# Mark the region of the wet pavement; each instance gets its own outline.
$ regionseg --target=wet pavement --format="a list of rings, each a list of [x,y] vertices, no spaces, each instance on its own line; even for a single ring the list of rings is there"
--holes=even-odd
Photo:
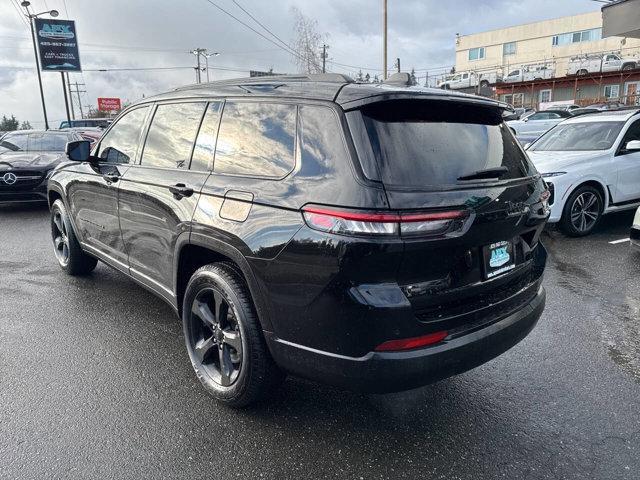
[[[608,243],[626,237],[633,213],[629,212],[606,217],[592,237],[571,240],[554,231],[544,236],[550,255],[546,277],[547,307],[537,328],[521,343],[497,359],[470,372],[418,390],[385,396],[357,395],[289,377],[274,399],[240,413],[217,405],[201,388],[186,357],[180,325],[168,306],[120,274],[100,264],[92,276],[82,279],[67,277],[57,267],[48,238],[48,210],[34,207],[0,207],[0,479],[74,478],[274,478],[613,479],[640,479],[640,252],[632,252],[628,243]]]

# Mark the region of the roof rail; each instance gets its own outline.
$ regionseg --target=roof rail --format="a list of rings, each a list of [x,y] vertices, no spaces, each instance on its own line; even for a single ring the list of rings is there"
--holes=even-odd
[[[178,87],[173,91],[189,90],[199,88],[206,88],[209,86],[236,86],[262,84],[267,84],[273,82],[278,82],[282,84],[289,82],[307,82],[346,83],[354,83],[353,79],[347,75],[335,73],[320,73],[316,74],[291,74],[266,76],[246,77],[193,84]]]

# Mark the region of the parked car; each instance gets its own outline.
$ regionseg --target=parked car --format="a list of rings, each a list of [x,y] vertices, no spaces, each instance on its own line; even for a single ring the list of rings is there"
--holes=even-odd
[[[502,75],[498,72],[478,72],[470,71],[468,72],[461,72],[448,77],[437,85],[442,89],[459,89],[475,87],[479,86],[484,87],[488,87],[489,85],[502,82]]]
[[[640,206],[636,211],[633,222],[630,232],[630,241],[633,248],[640,249]]]
[[[582,55],[571,58],[568,64],[568,68],[567,75],[586,75],[589,73],[594,73],[620,71],[628,71],[638,68],[638,60],[632,57],[626,58],[616,54],[607,54],[603,55]]]
[[[558,105],[554,105],[551,109],[556,111],[561,110],[566,111],[572,113],[576,110],[580,108],[580,106],[575,104],[560,104]]]
[[[628,108],[624,103],[617,101],[608,101],[606,102],[602,102],[589,105],[584,108],[589,108],[594,109],[600,111],[614,110],[618,110],[624,108]]]
[[[47,180],[54,168],[61,162],[67,160],[64,151],[67,142],[81,140],[81,136],[74,132],[50,130],[46,131],[25,130],[6,133],[0,139],[0,203],[47,201]]]
[[[549,79],[555,77],[555,69],[549,65],[543,64],[539,64],[537,65],[526,65],[515,69],[509,72],[508,75],[503,78],[503,83],[511,83]]]
[[[572,110],[571,111],[571,116],[574,117],[595,113],[599,113],[602,111],[596,108],[586,107],[582,107],[584,108],[579,108]]]
[[[545,295],[541,282],[547,254],[539,239],[548,215],[548,189],[501,119],[503,104],[481,97],[396,85],[358,84],[341,75],[284,76],[216,82],[184,88],[144,100],[127,109],[107,131],[90,155],[87,141],[68,144],[70,163],[57,169],[49,182],[52,234],[57,261],[69,275],[87,274],[99,259],[121,271],[168,302],[182,318],[188,355],[200,381],[218,400],[238,407],[256,400],[282,379],[283,371],[360,391],[387,392],[413,388],[471,369],[506,351],[527,335],[543,311]]]
[[[72,130],[80,135],[82,139],[90,141],[90,147],[92,148],[102,135],[104,130],[98,127],[87,127],[83,128],[77,127],[76,128],[72,128]]]
[[[503,118],[505,121],[518,120],[536,112],[531,108],[527,108],[521,107],[513,108],[513,107],[505,110],[503,114]]]
[[[507,124],[516,136],[538,136],[567,118],[571,116],[571,114],[564,110],[544,110],[532,114],[520,120],[508,121]]]
[[[549,222],[558,224],[564,233],[571,236],[583,236],[592,232],[603,214],[633,208],[640,204],[640,111],[621,110],[582,116],[569,119],[558,125],[542,136],[527,149],[528,155],[547,182],[552,193],[550,201],[551,211]]]
[[[108,127],[111,123],[112,119],[101,118],[97,119],[82,119],[67,121],[62,121],[58,129],[75,128],[99,128],[104,129]]]

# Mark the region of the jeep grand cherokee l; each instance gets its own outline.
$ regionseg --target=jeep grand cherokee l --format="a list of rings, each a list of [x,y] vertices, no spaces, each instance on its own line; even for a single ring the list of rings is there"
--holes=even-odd
[[[471,369],[504,352],[525,337],[540,317],[546,298],[541,283],[547,253],[538,239],[548,216],[546,186],[501,118],[504,105],[487,99],[437,90],[408,88],[403,84],[365,85],[339,75],[277,77],[216,82],[178,89],[132,105],[113,123],[91,153],[87,142],[72,142],[66,147],[71,161],[57,169],[49,183],[52,237],[58,263],[69,275],[89,274],[99,260],[121,271],[168,302],[182,318],[187,351],[199,380],[216,398],[232,406],[243,406],[257,399],[283,379],[285,372],[360,391],[388,392],[417,387]]]

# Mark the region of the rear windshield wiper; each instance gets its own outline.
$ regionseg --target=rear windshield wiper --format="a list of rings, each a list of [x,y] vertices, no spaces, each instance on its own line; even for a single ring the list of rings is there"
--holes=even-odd
[[[498,178],[505,174],[509,172],[508,168],[504,166],[492,168],[477,171],[471,174],[465,175],[458,177],[457,181],[465,181],[470,180],[485,179]]]

